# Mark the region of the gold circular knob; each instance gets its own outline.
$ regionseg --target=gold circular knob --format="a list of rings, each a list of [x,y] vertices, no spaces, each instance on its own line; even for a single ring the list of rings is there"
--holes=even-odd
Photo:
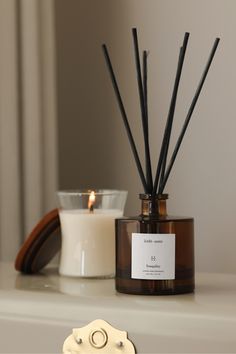
[[[96,348],[102,348],[106,345],[108,338],[106,331],[101,328],[96,328],[91,332],[89,336],[89,340],[92,346]]]

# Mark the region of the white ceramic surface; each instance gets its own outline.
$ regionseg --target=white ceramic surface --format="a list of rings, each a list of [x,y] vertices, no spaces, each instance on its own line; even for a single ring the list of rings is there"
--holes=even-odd
[[[101,280],[79,279],[58,276],[54,270],[50,269],[37,276],[24,276],[15,272],[12,264],[0,263],[0,353],[60,353],[65,338],[70,334],[73,327],[79,327],[87,324],[91,321],[100,318],[105,320],[119,329],[128,331],[130,338],[136,346],[138,353],[236,353],[236,275],[222,274],[198,274],[196,281],[196,290],[195,294],[153,297],[133,296],[117,294],[114,288],[114,280]]]

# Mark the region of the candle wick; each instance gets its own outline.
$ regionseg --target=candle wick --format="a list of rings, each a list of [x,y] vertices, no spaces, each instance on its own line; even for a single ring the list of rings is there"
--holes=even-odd
[[[89,208],[89,212],[92,213],[93,213],[94,209],[94,207],[92,203]]]

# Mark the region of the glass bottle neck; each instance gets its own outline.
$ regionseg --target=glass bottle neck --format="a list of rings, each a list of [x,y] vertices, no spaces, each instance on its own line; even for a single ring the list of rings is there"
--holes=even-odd
[[[168,195],[167,194],[157,195],[151,196],[153,195],[145,194],[140,194],[141,204],[141,215],[144,216],[166,216],[167,214],[166,201],[168,199]]]

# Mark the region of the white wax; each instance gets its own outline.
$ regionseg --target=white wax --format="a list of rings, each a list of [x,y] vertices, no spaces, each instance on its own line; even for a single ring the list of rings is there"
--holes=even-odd
[[[93,214],[86,210],[80,209],[78,210],[62,210],[59,212],[62,232],[62,247],[59,271],[61,275],[93,277],[112,276],[115,272],[115,224],[114,219],[122,216],[122,212],[118,210],[101,210],[95,209]]]

